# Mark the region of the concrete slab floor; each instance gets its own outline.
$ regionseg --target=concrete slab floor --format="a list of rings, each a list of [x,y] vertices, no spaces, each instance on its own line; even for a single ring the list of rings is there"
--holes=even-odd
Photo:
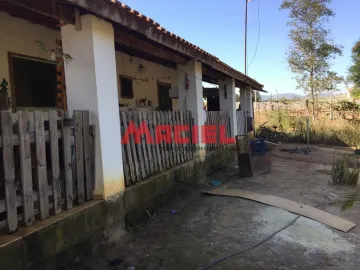
[[[67,269],[103,270],[108,269],[199,269],[224,256],[249,248],[291,222],[297,216],[286,211],[244,199],[202,195],[200,189],[211,188],[209,184],[203,184],[178,197],[157,211],[153,218],[147,218],[142,224],[138,224],[114,243],[103,242],[98,244],[94,254],[86,258],[81,258]],[[358,225],[347,234],[301,216],[295,223],[256,248],[246,253],[231,258],[209,269],[359,269],[360,255],[360,229]],[[272,173],[254,178],[240,178],[233,174],[235,164],[229,164],[227,169],[216,173],[208,179],[216,178],[226,180],[223,186],[280,196],[301,203],[305,203],[314,206],[326,203],[319,208],[347,219],[360,225],[360,205],[355,206],[352,210],[341,213],[337,204],[331,204],[350,192],[354,188],[329,185],[329,166],[319,164],[315,161],[309,162],[293,160],[289,157],[281,158],[273,157]]]

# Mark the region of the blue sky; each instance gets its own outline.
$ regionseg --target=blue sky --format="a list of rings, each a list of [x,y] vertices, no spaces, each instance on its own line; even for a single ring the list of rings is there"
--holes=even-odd
[[[223,61],[235,68],[243,72],[244,68],[244,18],[245,0],[125,0],[124,3],[155,20],[168,30],[184,38],[218,57]],[[290,43],[288,39],[288,28],[286,24],[288,20],[288,15],[286,11],[278,11],[282,0],[253,0],[249,4],[248,39],[248,56],[250,60],[254,55],[258,34],[258,1],[260,1],[260,19],[261,25],[260,40],[256,56],[248,71],[249,75],[265,85],[265,89],[275,94],[277,88],[279,93],[287,93],[291,92],[301,94],[302,90],[296,90],[296,83],[288,67],[285,54]],[[343,56],[333,61],[333,70],[344,76],[350,63],[351,48],[360,37],[358,29],[359,23],[360,0],[333,0],[331,7],[337,15],[332,18],[329,27],[332,31],[332,37],[336,43],[344,46]]]

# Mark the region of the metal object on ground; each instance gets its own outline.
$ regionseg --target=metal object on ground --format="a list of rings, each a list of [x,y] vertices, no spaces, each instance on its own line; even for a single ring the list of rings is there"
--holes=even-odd
[[[251,177],[267,173],[271,171],[271,164],[270,157],[267,151],[262,148],[266,149],[266,145],[264,141],[260,140],[254,141],[249,144],[248,137],[245,135],[236,136],[236,141],[238,156],[238,160],[239,172],[240,176],[245,177]]]

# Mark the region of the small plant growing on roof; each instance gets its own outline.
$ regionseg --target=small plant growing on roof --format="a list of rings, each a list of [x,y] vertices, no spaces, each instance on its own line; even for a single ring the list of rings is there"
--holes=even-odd
[[[44,52],[49,60],[54,61],[58,58],[61,59],[58,64],[59,66],[63,66],[65,64],[63,63],[68,64],[73,60],[74,60],[71,55],[68,54],[63,52],[61,48],[47,48],[44,43],[40,40],[36,40],[35,43],[37,43],[38,47],[39,47],[40,51]]]

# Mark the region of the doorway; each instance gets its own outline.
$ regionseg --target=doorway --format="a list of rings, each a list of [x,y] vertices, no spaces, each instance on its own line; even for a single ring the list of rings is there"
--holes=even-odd
[[[217,96],[209,96],[205,97],[207,98],[207,110],[210,111],[220,111],[220,104],[219,97]]]
[[[167,111],[172,110],[172,98],[171,100],[169,91],[171,87],[171,85],[170,84],[162,83],[158,82],[158,101],[159,107],[158,105],[159,110],[162,110]]]

